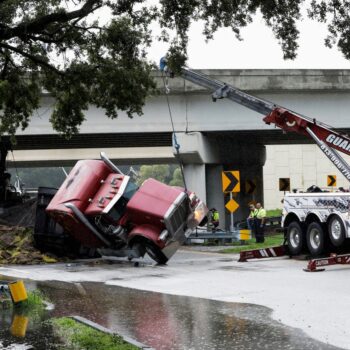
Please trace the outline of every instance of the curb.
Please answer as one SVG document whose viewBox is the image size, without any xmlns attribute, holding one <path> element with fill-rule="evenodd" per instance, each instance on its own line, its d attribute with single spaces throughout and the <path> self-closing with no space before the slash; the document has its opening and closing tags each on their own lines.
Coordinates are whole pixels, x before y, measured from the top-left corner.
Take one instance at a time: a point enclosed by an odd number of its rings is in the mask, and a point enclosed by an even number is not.
<svg viewBox="0 0 350 350">
<path fill-rule="evenodd" d="M 123 340 L 137 347 L 142 350 L 156 350 L 142 343 L 141 343 L 136 340 L 122 334 L 118 332 L 118 333 L 113 331 L 94 322 L 90 320 L 83 317 L 77 316 L 67 316 L 79 322 L 104 333 L 106 333 L 112 335 L 117 335 L 123 338 Z"/>
</svg>

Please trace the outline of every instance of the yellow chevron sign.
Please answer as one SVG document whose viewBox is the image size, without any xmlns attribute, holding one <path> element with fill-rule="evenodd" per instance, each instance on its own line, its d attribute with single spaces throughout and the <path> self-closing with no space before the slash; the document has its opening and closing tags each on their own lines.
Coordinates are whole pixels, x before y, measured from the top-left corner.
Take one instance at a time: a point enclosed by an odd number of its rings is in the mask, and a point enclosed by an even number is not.
<svg viewBox="0 0 350 350">
<path fill-rule="evenodd" d="M 328 175 L 327 178 L 327 186 L 337 187 L 335 186 L 337 186 L 336 175 Z"/>
<path fill-rule="evenodd" d="M 245 185 L 245 193 L 248 194 L 252 194 L 256 192 L 256 186 L 257 188 L 256 181 L 257 180 L 246 180 Z"/>
<path fill-rule="evenodd" d="M 240 192 L 240 172 L 238 171 L 223 171 L 222 174 L 222 185 L 223 191 L 224 193 L 231 192 Z"/>
<path fill-rule="evenodd" d="M 290 191 L 290 178 L 279 178 L 279 191 Z"/>
</svg>

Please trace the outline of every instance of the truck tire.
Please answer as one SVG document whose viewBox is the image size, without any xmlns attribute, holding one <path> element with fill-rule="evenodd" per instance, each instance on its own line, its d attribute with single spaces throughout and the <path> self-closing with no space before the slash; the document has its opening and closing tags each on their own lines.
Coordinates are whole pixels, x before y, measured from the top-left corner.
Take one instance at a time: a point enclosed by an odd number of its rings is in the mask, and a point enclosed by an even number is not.
<svg viewBox="0 0 350 350">
<path fill-rule="evenodd" d="M 320 255 L 324 252 L 325 248 L 325 234 L 323 229 L 320 223 L 316 222 L 313 222 L 308 226 L 307 231 L 306 238 L 308 249 L 312 256 L 316 256 Z"/>
<path fill-rule="evenodd" d="M 346 238 L 345 233 L 345 228 L 343 223 L 341 219 L 337 216 L 333 216 L 330 220 L 328 224 L 328 229 L 329 237 L 331 242 L 335 247 L 339 247 L 344 243 Z"/>
<path fill-rule="evenodd" d="M 159 264 L 161 265 L 165 265 L 167 263 L 168 259 L 162 252 L 160 248 L 153 242 L 149 240 L 146 240 L 144 246 L 147 253 L 151 258 Z"/>
<path fill-rule="evenodd" d="M 295 221 L 293 221 L 288 225 L 287 230 L 286 238 L 288 246 L 289 251 L 291 255 L 297 255 L 301 253 L 303 248 L 304 248 L 304 236 L 303 231 L 299 223 Z"/>
</svg>

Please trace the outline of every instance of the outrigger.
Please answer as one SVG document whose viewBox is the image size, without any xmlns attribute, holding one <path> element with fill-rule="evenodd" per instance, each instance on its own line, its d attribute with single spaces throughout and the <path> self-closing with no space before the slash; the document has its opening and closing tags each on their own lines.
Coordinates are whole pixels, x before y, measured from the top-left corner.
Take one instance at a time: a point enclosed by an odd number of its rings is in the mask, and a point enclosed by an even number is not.
<svg viewBox="0 0 350 350">
<path fill-rule="evenodd" d="M 248 260 L 255 259 L 272 258 L 277 257 L 288 256 L 292 257 L 289 252 L 286 244 L 279 246 L 259 249 L 249 250 L 240 252 L 240 256 L 238 262 L 247 262 Z M 336 265 L 345 265 L 350 264 L 350 254 L 342 254 L 340 255 L 333 253 L 329 257 L 319 258 L 315 258 L 308 261 L 307 266 L 303 271 L 310 272 L 318 272 L 325 271 L 325 266 Z"/>
</svg>

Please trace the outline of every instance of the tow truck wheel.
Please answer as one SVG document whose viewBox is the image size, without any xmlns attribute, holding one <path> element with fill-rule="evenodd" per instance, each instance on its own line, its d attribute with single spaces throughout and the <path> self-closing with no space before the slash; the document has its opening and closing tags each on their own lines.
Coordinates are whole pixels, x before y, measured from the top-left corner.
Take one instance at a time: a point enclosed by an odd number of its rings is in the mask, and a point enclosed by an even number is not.
<svg viewBox="0 0 350 350">
<path fill-rule="evenodd" d="M 337 216 L 333 216 L 329 222 L 328 225 L 329 238 L 334 246 L 337 247 L 341 246 L 344 242 L 346 237 L 345 236 L 345 230 L 344 225 L 341 219 Z"/>
<path fill-rule="evenodd" d="M 159 247 L 153 242 L 149 240 L 146 240 L 144 244 L 144 246 L 148 255 L 155 261 L 159 264 L 164 265 L 168 260 L 168 258 L 164 255 Z"/>
<path fill-rule="evenodd" d="M 316 256 L 320 255 L 324 252 L 325 246 L 325 236 L 324 231 L 320 223 L 316 222 L 312 222 L 308 227 L 306 237 L 308 249 L 312 256 Z"/>
<path fill-rule="evenodd" d="M 288 225 L 287 230 L 287 235 L 286 237 L 289 251 L 291 255 L 297 255 L 301 253 L 303 248 L 304 248 L 304 241 L 303 232 L 301 227 L 299 223 L 295 221 L 293 221 Z"/>
</svg>

